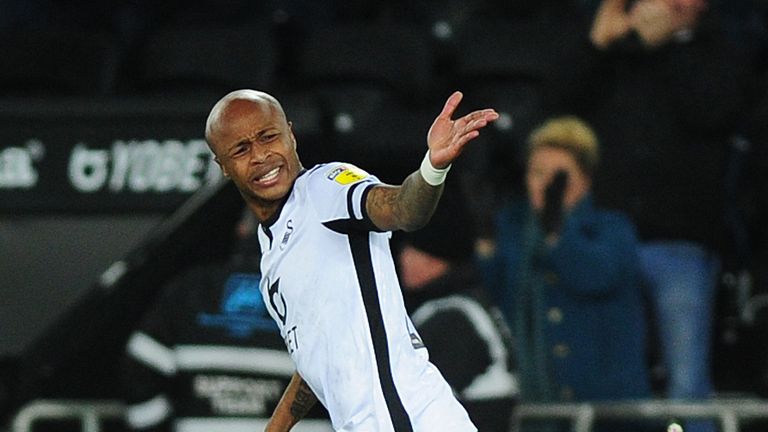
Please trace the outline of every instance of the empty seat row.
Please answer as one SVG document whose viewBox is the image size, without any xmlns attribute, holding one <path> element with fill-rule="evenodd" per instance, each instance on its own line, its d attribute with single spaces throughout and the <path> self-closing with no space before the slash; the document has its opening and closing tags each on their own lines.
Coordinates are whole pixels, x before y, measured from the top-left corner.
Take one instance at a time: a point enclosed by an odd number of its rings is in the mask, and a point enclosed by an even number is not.
<svg viewBox="0 0 768 432">
<path fill-rule="evenodd" d="M 437 41 L 426 27 L 404 24 L 360 23 L 314 28 L 292 44 L 286 44 L 281 34 L 268 24 L 239 27 L 184 27 L 166 28 L 155 32 L 134 50 L 125 50 L 104 35 L 60 32 L 8 32 L 0 35 L 0 48 L 4 54 L 4 67 L 0 69 L 0 95 L 91 96 L 210 92 L 219 94 L 230 89 L 248 87 L 274 90 L 283 88 L 302 89 L 356 83 L 385 88 L 408 102 L 430 101 L 431 94 L 442 98 L 445 88 L 468 85 L 484 80 L 516 79 L 522 77 L 539 79 L 554 45 L 543 34 L 550 33 L 543 22 L 504 21 L 480 22 L 465 26 L 450 43 L 450 62 L 439 62 L 440 48 L 446 46 L 445 41 Z"/>
<path fill-rule="evenodd" d="M 426 150 L 426 138 L 429 127 L 442 107 L 442 103 L 419 105 L 405 103 L 384 90 L 354 83 L 322 88 L 318 90 L 280 92 L 275 94 L 280 100 L 297 136 L 305 165 L 331 160 L 342 160 L 355 163 L 383 176 L 382 181 L 399 182 L 418 165 Z M 460 109 L 465 112 L 476 107 L 494 107 L 500 114 L 500 119 L 484 130 L 474 147 L 483 147 L 490 151 L 497 162 L 509 168 L 504 174 L 514 176 L 524 151 L 526 138 L 530 131 L 544 119 L 544 107 L 540 88 L 525 81 L 513 81 L 508 83 L 486 84 L 482 92 L 468 93 Z M 518 179 L 504 177 L 503 182 L 510 183 Z"/>
</svg>

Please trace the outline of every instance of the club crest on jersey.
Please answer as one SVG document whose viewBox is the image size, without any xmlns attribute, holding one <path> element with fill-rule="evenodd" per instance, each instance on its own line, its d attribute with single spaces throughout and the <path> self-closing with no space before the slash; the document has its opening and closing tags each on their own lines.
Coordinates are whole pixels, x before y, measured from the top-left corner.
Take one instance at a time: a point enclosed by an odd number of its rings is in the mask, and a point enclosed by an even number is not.
<svg viewBox="0 0 768 432">
<path fill-rule="evenodd" d="M 361 169 L 353 165 L 346 164 L 337 167 L 328 172 L 327 177 L 329 180 L 333 180 L 342 185 L 347 185 L 361 180 L 369 176 L 369 174 Z"/>
<path fill-rule="evenodd" d="M 287 244 L 294 230 L 293 222 L 292 219 L 289 219 L 286 224 L 286 230 L 282 238 L 280 245 L 280 249 L 283 250 Z"/>
</svg>

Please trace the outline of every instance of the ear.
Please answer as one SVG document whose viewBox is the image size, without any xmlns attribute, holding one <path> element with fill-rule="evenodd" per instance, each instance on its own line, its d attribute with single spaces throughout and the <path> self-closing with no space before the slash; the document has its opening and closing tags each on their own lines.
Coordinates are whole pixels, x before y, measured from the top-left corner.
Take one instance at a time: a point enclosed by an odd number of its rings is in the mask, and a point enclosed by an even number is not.
<svg viewBox="0 0 768 432">
<path fill-rule="evenodd" d="M 295 149 L 297 144 L 297 143 L 295 135 L 292 129 L 292 121 L 288 121 L 287 123 L 289 128 L 289 131 L 292 142 L 294 146 Z"/>
<path fill-rule="evenodd" d="M 229 178 L 230 176 L 225 167 L 223 166 L 218 158 L 219 157 L 214 157 L 214 161 L 218 164 L 221 170 L 223 175 L 225 178 Z"/>
</svg>

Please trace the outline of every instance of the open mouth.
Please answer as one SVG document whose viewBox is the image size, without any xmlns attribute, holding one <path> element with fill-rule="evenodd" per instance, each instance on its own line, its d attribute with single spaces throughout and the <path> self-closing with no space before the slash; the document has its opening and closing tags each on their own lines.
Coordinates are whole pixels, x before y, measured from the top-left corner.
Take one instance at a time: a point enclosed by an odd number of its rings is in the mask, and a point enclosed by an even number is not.
<svg viewBox="0 0 768 432">
<path fill-rule="evenodd" d="M 254 179 L 255 182 L 261 184 L 267 184 L 275 180 L 278 176 L 280 172 L 281 167 L 278 166 L 260 177 Z"/>
</svg>

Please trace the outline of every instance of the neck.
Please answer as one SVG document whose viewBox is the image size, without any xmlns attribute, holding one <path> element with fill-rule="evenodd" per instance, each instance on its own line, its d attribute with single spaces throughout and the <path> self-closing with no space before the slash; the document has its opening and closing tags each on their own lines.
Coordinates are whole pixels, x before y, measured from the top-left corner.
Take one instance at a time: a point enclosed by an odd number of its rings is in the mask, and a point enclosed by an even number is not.
<svg viewBox="0 0 768 432">
<path fill-rule="evenodd" d="M 272 220 L 278 214 L 281 207 L 285 201 L 284 199 L 277 202 L 271 202 L 267 203 L 261 202 L 249 202 L 248 205 L 249 208 L 253 213 L 261 224 L 264 224 Z"/>
</svg>

